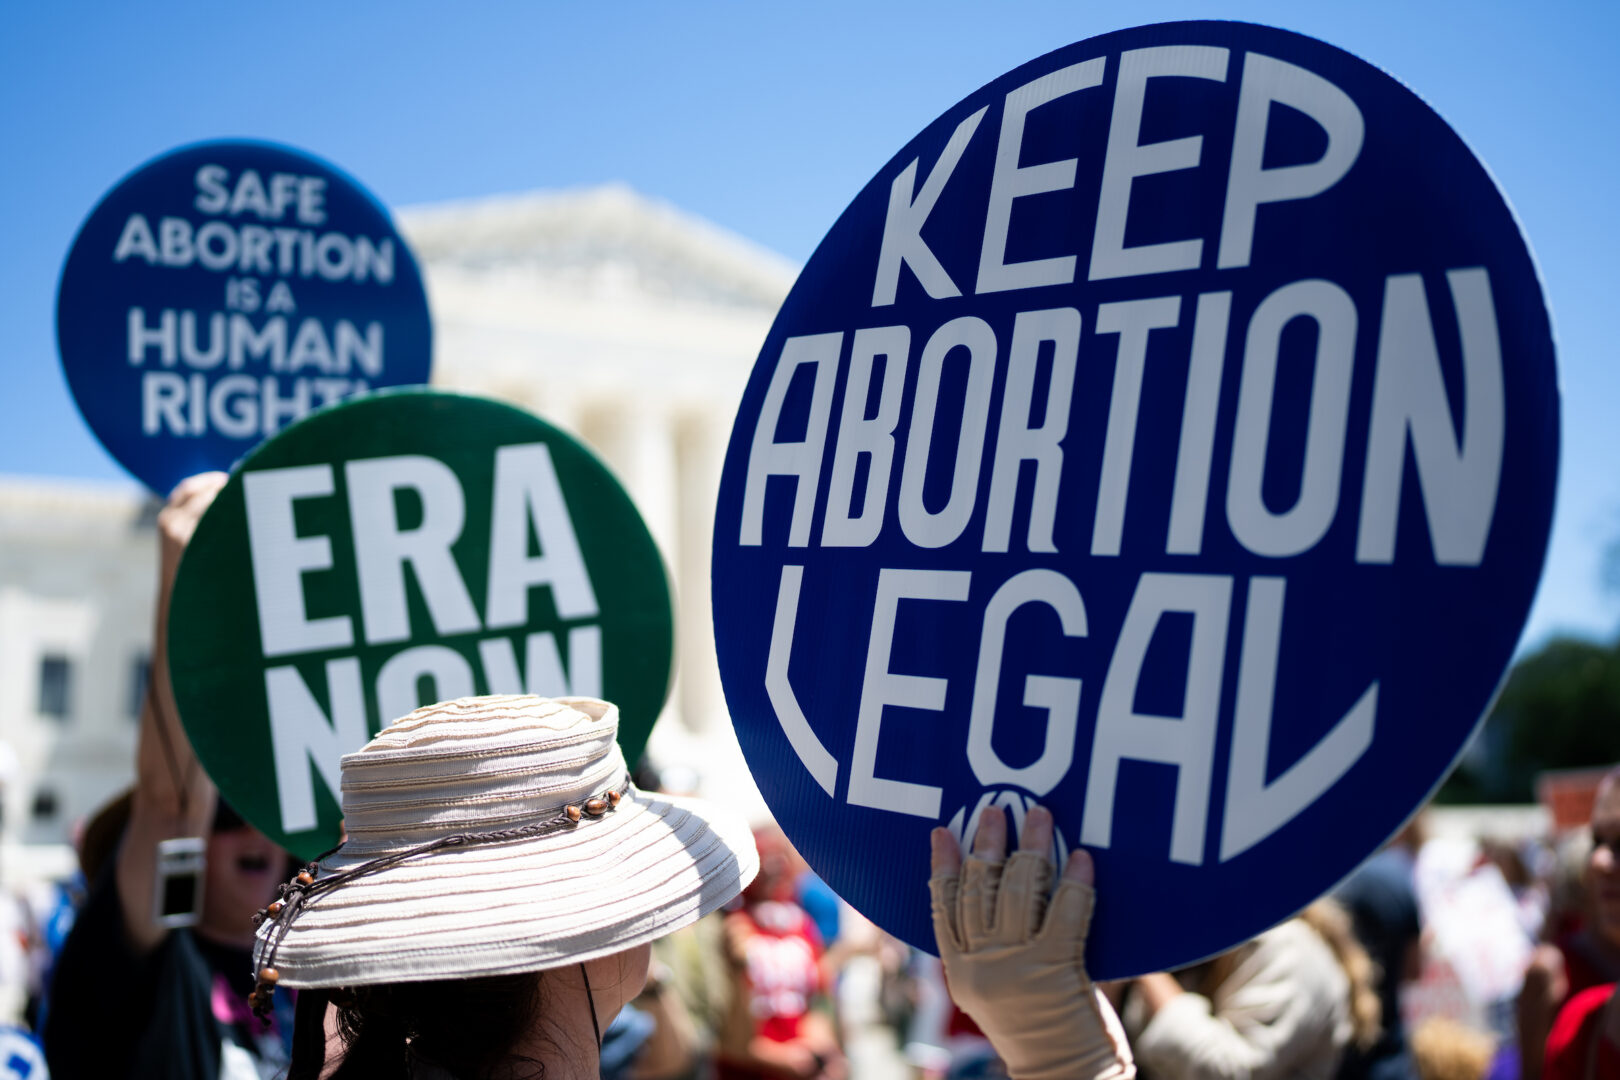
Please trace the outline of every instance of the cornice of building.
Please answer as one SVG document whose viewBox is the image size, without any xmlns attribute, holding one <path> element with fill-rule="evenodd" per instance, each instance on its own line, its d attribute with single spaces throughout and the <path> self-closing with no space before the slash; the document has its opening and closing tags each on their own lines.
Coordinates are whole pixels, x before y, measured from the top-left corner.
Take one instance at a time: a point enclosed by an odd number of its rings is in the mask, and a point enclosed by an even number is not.
<svg viewBox="0 0 1620 1080">
<path fill-rule="evenodd" d="M 14 535 L 71 535 L 89 528 L 151 529 L 158 504 L 155 498 L 134 485 L 66 478 L 10 475 L 0 474 L 0 533 Z"/>
<path fill-rule="evenodd" d="M 437 272 L 507 275 L 514 271 L 540 276 L 556 287 L 584 295 L 633 292 L 655 299 L 713 304 L 771 313 L 782 303 L 798 272 L 791 261 L 712 223 L 618 183 L 579 189 L 521 193 L 406 207 L 397 212 L 398 223 L 431 277 Z"/>
</svg>

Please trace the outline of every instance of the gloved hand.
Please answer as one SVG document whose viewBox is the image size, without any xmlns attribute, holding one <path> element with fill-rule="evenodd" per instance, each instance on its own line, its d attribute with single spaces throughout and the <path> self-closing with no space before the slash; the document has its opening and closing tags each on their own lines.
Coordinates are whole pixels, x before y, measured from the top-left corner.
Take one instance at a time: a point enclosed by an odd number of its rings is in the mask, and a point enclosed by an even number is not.
<svg viewBox="0 0 1620 1080">
<path fill-rule="evenodd" d="M 1134 1063 L 1117 1016 L 1084 969 L 1084 948 L 1093 903 L 1093 868 L 1088 854 L 1078 849 L 1070 857 L 1055 895 L 1051 891 L 1054 869 L 1048 855 L 1054 822 L 1045 808 L 1033 808 L 1027 816 L 1018 852 L 1004 862 L 1007 823 L 1002 812 L 983 813 L 972 853 L 964 862 L 951 832 L 939 827 L 932 832 L 932 910 L 935 935 L 952 999 L 978 1023 L 1016 1080 L 1129 1080 L 1136 1075 Z"/>
</svg>

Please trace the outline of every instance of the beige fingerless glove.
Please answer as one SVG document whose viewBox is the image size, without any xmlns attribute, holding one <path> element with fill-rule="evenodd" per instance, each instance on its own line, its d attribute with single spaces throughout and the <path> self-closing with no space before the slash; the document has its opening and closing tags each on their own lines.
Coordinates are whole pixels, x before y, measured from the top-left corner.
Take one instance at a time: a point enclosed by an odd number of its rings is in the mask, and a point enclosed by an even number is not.
<svg viewBox="0 0 1620 1080">
<path fill-rule="evenodd" d="M 1017 1080 L 1127 1080 L 1135 1076 L 1134 1062 L 1115 1012 L 1084 970 L 1084 949 L 1094 895 L 1092 887 L 1066 879 L 1052 895 L 1053 866 L 1046 856 L 1020 850 L 1002 864 L 971 855 L 964 859 L 960 876 L 940 875 L 929 880 L 934 928 L 952 999 L 977 1022 Z"/>
</svg>

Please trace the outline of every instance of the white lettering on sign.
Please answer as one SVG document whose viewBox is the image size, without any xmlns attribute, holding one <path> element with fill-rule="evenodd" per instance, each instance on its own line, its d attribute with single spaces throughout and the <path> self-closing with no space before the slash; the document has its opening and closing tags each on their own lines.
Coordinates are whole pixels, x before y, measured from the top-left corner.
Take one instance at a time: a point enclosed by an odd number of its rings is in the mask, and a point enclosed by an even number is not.
<svg viewBox="0 0 1620 1080">
<path fill-rule="evenodd" d="M 127 360 L 131 366 L 142 367 L 155 349 L 157 362 L 166 369 L 182 364 L 194 370 L 208 371 L 223 364 L 232 371 L 242 371 L 250 361 L 263 363 L 269 371 L 295 373 L 312 366 L 323 374 L 346 375 L 357 370 L 375 378 L 384 368 L 384 328 L 380 322 L 369 322 L 363 332 L 350 319 L 335 319 L 330 331 L 318 318 L 305 318 L 294 325 L 283 315 L 268 316 L 258 327 L 243 313 L 211 313 L 202 323 L 196 312 L 165 309 L 157 313 L 155 322 L 149 321 L 145 310 L 138 306 L 128 309 Z"/>
<path fill-rule="evenodd" d="M 145 214 L 132 213 L 126 220 L 111 255 L 115 264 L 137 259 L 149 265 L 170 268 L 201 267 L 211 271 L 387 285 L 394 280 L 395 254 L 394 239 L 316 230 L 326 223 L 325 178 L 276 173 L 266 183 L 256 170 L 244 170 L 228 189 L 229 171 L 218 165 L 203 165 L 196 173 L 197 196 L 193 208 L 211 219 L 199 225 L 187 218 L 166 215 L 158 220 L 155 230 Z M 291 223 L 272 225 L 223 219 L 250 216 L 261 222 Z"/>
<path fill-rule="evenodd" d="M 464 524 L 464 499 L 460 483 L 451 469 L 440 461 L 419 454 L 347 462 L 345 471 L 365 639 L 371 645 L 407 640 L 412 635 L 406 597 L 405 566 L 410 565 L 437 635 L 450 636 L 478 630 L 481 624 L 450 547 L 459 538 Z M 398 516 L 399 494 L 408 490 L 418 502 L 420 523 L 410 529 L 402 528 Z"/>
<path fill-rule="evenodd" d="M 210 384 L 203 374 L 183 375 L 177 372 L 151 371 L 142 376 L 142 431 L 149 436 L 161 432 L 178 436 L 201 436 L 213 429 L 234 438 L 255 438 L 272 434 L 318 407 L 369 391 L 369 385 L 363 380 L 314 377 L 284 381 L 271 376 L 258 377 L 241 374 L 225 376 Z"/>
<path fill-rule="evenodd" d="M 911 550 L 917 565 L 879 568 L 848 767 L 820 738 L 791 681 L 801 596 L 850 583 L 815 579 L 815 560 L 796 557 L 781 568 L 763 684 L 788 745 L 831 800 L 937 820 L 944 791 L 926 775 L 906 773 L 904 747 L 948 727 L 980 785 L 1044 796 L 1059 786 L 1081 752 L 1083 706 L 1094 708 L 1080 840 L 1109 847 L 1121 789 L 1154 772 L 1176 780 L 1166 858 L 1186 865 L 1240 857 L 1324 797 L 1367 755 L 1378 719 L 1378 680 L 1322 718 L 1289 719 L 1327 732 L 1292 763 L 1270 760 L 1281 667 L 1288 563 L 1353 528 L 1359 564 L 1392 564 L 1398 547 L 1451 567 L 1479 566 L 1489 544 L 1504 463 L 1505 360 L 1486 266 L 1394 266 L 1372 281 L 1244 273 L 1282 230 L 1353 172 L 1367 136 L 1361 108 L 1328 78 L 1264 54 L 1168 44 L 1085 60 L 1027 81 L 965 118 L 890 176 L 873 270 L 871 308 L 895 308 L 904 268 L 912 278 L 905 320 L 783 338 L 749 442 L 738 542 L 747 547 Z M 1083 582 L 1050 567 L 998 569 L 995 554 L 1051 554 L 1088 538 L 1091 557 L 1159 554 L 1168 568 L 1213 548 L 1276 561 L 1276 571 L 1252 576 L 1142 571 L 1110 645 L 1082 599 Z M 907 671 L 896 635 L 903 616 L 945 625 L 979 642 L 974 671 Z M 1153 228 L 1142 202 L 1159 183 L 1206 187 L 1209 225 L 1180 235 Z M 1137 707 L 1156 639 L 1188 631 L 1180 709 Z M 1186 113 L 1205 128 L 1146 143 L 1156 95 L 1191 86 L 1227 107 Z M 1085 696 L 1072 668 L 1007 653 L 1009 636 L 1042 635 L 1042 657 L 1107 653 L 1099 692 Z M 1286 106 L 1320 132 L 1314 161 L 1279 155 L 1273 122 Z M 1162 295 L 1131 294 L 1113 281 L 1197 270 L 1220 272 L 1207 292 L 1164 281 Z M 961 300 L 968 278 L 976 295 L 1067 286 L 1016 311 Z M 1040 725 L 1025 757 L 1011 761 L 997 725 Z M 1032 129 L 1073 137 L 1077 156 L 1032 153 Z M 1034 248 L 1014 225 L 1040 212 L 1064 217 Z M 1071 432 L 1077 401 L 1107 417 Z M 791 514 L 766 517 L 766 501 L 790 494 Z M 144 347 L 165 356 L 165 331 L 150 329 Z M 1069 120 L 1107 114 L 1106 133 Z M 1212 774 L 1224 754 L 1226 781 L 1218 797 Z M 1075 291 L 1081 261 L 1096 289 Z M 1154 438 L 1154 468 L 1134 467 Z"/>
<path fill-rule="evenodd" d="M 111 257 L 116 264 L 138 259 L 150 266 L 174 269 L 197 267 L 218 273 L 234 273 L 322 280 L 332 282 L 391 284 L 395 274 L 395 250 L 392 236 L 379 239 L 356 235 L 212 220 L 197 226 L 184 217 L 159 218 L 156 234 L 144 214 L 132 213 L 126 220 Z"/>
<path fill-rule="evenodd" d="M 1220 860 L 1230 860 L 1280 828 L 1326 792 L 1361 758 L 1372 743 L 1379 685 L 1375 680 L 1333 729 L 1308 752 L 1274 780 L 1266 782 L 1274 689 L 1280 652 L 1285 579 L 1262 577 L 1251 579 L 1237 688 L 1236 719 L 1228 777 L 1228 785 Z"/>
<path fill-rule="evenodd" d="M 272 722 L 272 755 L 283 829 L 292 833 L 314 828 L 318 822 L 311 766 L 330 792 L 340 791 L 340 757 L 364 744 L 368 737 L 366 715 L 359 661 L 352 656 L 328 661 L 325 666 L 327 694 L 331 703 L 330 718 L 292 664 L 265 669 L 266 694 Z"/>
<path fill-rule="evenodd" d="M 1101 84 L 1106 63 L 1101 57 L 1043 75 L 1006 95 L 988 204 L 976 291 L 980 293 L 1071 283 L 1075 275 L 1075 259 L 1073 255 L 1007 264 L 1004 258 L 1011 223 L 1012 205 L 1016 198 L 1072 188 L 1076 178 L 1077 158 L 1020 167 L 1019 163 L 1027 115 L 1032 109 L 1074 92 Z"/>
<path fill-rule="evenodd" d="M 1174 327 L 1179 322 L 1181 302 L 1179 296 L 1101 304 L 1096 315 L 1098 333 L 1118 334 L 1118 346 L 1091 546 L 1092 555 L 1119 555 L 1149 335 L 1155 329 Z"/>
<path fill-rule="evenodd" d="M 475 691 L 471 665 L 457 651 L 441 645 L 418 645 L 397 653 L 383 664 L 376 677 L 376 695 L 379 715 L 385 724 L 412 711 L 425 702 L 446 701 L 474 695 Z M 431 688 L 424 693 L 420 682 L 425 679 L 431 681 Z"/>
<path fill-rule="evenodd" d="M 1502 360 L 1487 270 L 1473 267 L 1447 271 L 1463 346 L 1466 389 L 1461 416 L 1452 417 L 1444 391 L 1434 333 L 1418 277 L 1402 274 L 1387 279 L 1371 417 L 1351 417 L 1349 389 L 1361 318 L 1349 293 L 1333 282 L 1313 278 L 1278 287 L 1260 301 L 1245 330 L 1226 495 L 1226 520 L 1232 538 L 1257 555 L 1278 558 L 1302 554 L 1318 545 L 1341 509 L 1347 438 L 1352 420 L 1369 425 L 1357 556 L 1364 562 L 1389 562 L 1399 516 L 1401 472 L 1410 441 L 1437 560 L 1446 565 L 1478 565 L 1493 516 L 1502 458 Z M 995 446 L 987 449 L 991 394 L 1001 347 L 988 323 L 971 316 L 948 320 L 927 337 L 909 415 L 898 399 L 912 329 L 902 326 L 861 331 L 841 412 L 850 430 L 829 431 L 843 333 L 789 339 L 784 346 L 751 441 L 739 542 L 747 547 L 766 544 L 764 502 L 769 478 L 791 478 L 795 490 L 786 546 L 807 547 L 811 542 L 823 453 L 832 441 L 835 460 L 821 530 L 821 546 L 868 546 L 882 533 L 898 440 L 905 439 L 897 501 L 900 532 L 919 550 L 937 549 L 959 541 L 977 511 L 982 470 L 991 463 L 983 551 L 1007 551 L 1019 470 L 1025 461 L 1036 464 L 1027 550 L 1052 551 L 1070 401 L 1088 388 L 1074 379 L 1084 317 L 1074 308 L 1022 312 L 1015 316 Z M 1123 542 L 1138 414 L 1155 332 L 1179 325 L 1184 296 L 1099 304 L 1092 320 L 1095 333 L 1119 337 L 1092 524 L 1092 554 L 1117 555 Z M 1232 304 L 1231 291 L 1197 296 L 1173 486 L 1156 496 L 1171 503 L 1166 554 L 1198 554 L 1205 541 L 1207 504 Z M 1316 332 L 1301 489 L 1287 509 L 1273 510 L 1263 495 L 1283 330 L 1299 319 Z M 788 387 L 801 365 L 815 369 L 804 440 L 778 441 Z M 937 423 L 944 365 L 957 356 L 967 363 L 967 388 L 956 426 L 941 432 Z M 1032 427 L 1035 366 L 1047 342 L 1053 356 L 1043 422 Z M 950 470 L 945 504 L 932 510 L 922 498 L 929 469 Z M 863 416 L 877 354 L 886 357 L 877 416 Z M 858 514 L 853 507 L 854 473 L 860 455 L 872 459 Z"/>
<path fill-rule="evenodd" d="M 1209 481 L 1214 444 L 1232 296 L 1231 292 L 1207 293 L 1198 298 L 1188 370 L 1166 548 L 1166 554 L 1197 554 L 1201 551 Z"/>
<path fill-rule="evenodd" d="M 298 533 L 295 504 L 337 497 L 335 469 L 332 464 L 251 470 L 242 477 L 262 649 L 267 660 L 353 648 L 357 639 L 350 615 L 309 616 L 308 597 L 320 594 L 310 575 L 333 569 L 339 557 L 356 567 L 360 622 L 365 644 L 375 646 L 419 640 L 385 658 L 372 679 L 369 696 L 384 724 L 427 702 L 486 692 L 600 696 L 602 689 L 602 629 L 589 621 L 600 613 L 548 447 L 540 443 L 500 447 L 494 453 L 485 615 L 481 620 L 454 550 L 465 525 L 466 496 L 459 478 L 440 460 L 417 454 L 348 461 L 342 466 L 344 504 L 335 508 L 351 525 L 351 545 L 338 556 L 329 535 Z M 365 742 L 367 691 L 356 656 L 325 660 L 327 709 L 291 663 L 266 667 L 266 689 L 283 828 L 293 833 L 315 827 L 314 776 L 337 792 L 340 756 Z M 558 619 L 573 625 L 523 635 L 523 664 L 519 665 L 515 637 L 498 635 L 476 640 L 475 659 L 445 643 L 420 642 L 424 629 L 440 640 L 529 625 L 534 589 L 548 590 Z M 411 626 L 408 579 L 426 609 L 429 627 Z M 530 538 L 538 538 L 540 553 L 530 555 Z"/>
<path fill-rule="evenodd" d="M 1116 788 L 1121 762 L 1128 759 L 1173 765 L 1178 773 L 1169 859 L 1194 865 L 1202 863 L 1232 583 L 1230 576 L 1151 574 L 1141 576 L 1117 641 L 1100 697 L 1081 830 L 1081 842 L 1102 849 L 1110 845 Z M 1191 614 L 1194 622 L 1181 713 L 1177 718 L 1136 713 L 1135 700 L 1149 646 L 1164 616 L 1173 612 Z"/>
<path fill-rule="evenodd" d="M 1465 435 L 1459 438 L 1449 408 L 1423 282 L 1419 275 L 1395 275 L 1387 278 L 1357 553 L 1359 563 L 1393 562 L 1406 445 L 1409 436 L 1437 563 L 1470 566 L 1481 563 L 1495 508 L 1504 443 L 1504 396 L 1501 349 L 1488 276 L 1483 268 L 1468 268 L 1447 273 L 1463 354 Z"/>
<path fill-rule="evenodd" d="M 749 458 L 739 543 L 746 546 L 761 544 L 767 480 L 772 476 L 790 476 L 796 479 L 796 491 L 789 542 L 791 546 L 806 546 L 809 541 L 836 372 L 844 334 L 839 333 L 790 338 L 785 344 L 766 393 Z M 793 376 L 803 364 L 814 364 L 814 383 L 805 439 L 794 442 L 778 442 L 776 430 Z"/>
<path fill-rule="evenodd" d="M 963 533 L 974 510 L 996 362 L 996 339 L 988 324 L 973 316 L 950 320 L 931 336 L 920 358 L 911 432 L 902 469 L 898 508 L 899 523 L 907 539 L 922 549 L 944 547 Z M 923 501 L 924 485 L 929 467 L 945 359 L 957 348 L 966 349 L 969 368 L 947 502 L 939 511 L 930 511 Z"/>
<path fill-rule="evenodd" d="M 289 209 L 294 211 L 296 220 L 302 224 L 319 225 L 325 222 L 324 200 L 327 181 L 323 177 L 280 173 L 272 173 L 267 184 L 254 169 L 242 170 L 231 188 L 229 170 L 217 164 L 204 164 L 195 173 L 196 187 L 199 193 L 195 201 L 196 210 L 211 215 L 224 213 L 234 217 L 251 212 L 263 220 L 281 221 Z"/>
<path fill-rule="evenodd" d="M 1343 178 L 1358 159 L 1365 133 L 1362 115 L 1349 96 L 1325 78 L 1283 61 L 1252 52 L 1244 54 L 1216 263 L 1220 269 L 1248 267 L 1260 206 L 1319 196 Z M 1098 280 L 1197 268 L 1203 260 L 1203 238 L 1194 237 L 1151 244 L 1126 244 L 1132 184 L 1137 178 L 1200 167 L 1204 134 L 1146 144 L 1140 142 L 1142 116 L 1151 78 L 1177 76 L 1226 82 L 1229 50 L 1202 46 L 1165 46 L 1129 51 L 1121 56 L 1095 211 L 1088 278 Z M 1037 108 L 1103 82 L 1107 58 L 1100 57 L 1041 76 L 1006 95 L 991 180 L 987 193 L 976 289 L 979 294 L 1073 283 L 1077 258 L 1074 253 L 1007 263 L 1006 248 L 1016 199 L 1065 192 L 1076 187 L 1077 158 L 1021 165 L 1026 119 Z M 921 233 L 985 115 L 988 106 L 960 121 L 920 191 L 915 191 L 919 160 L 914 159 L 893 178 L 875 274 L 872 307 L 894 304 L 901 265 L 908 266 L 927 295 L 934 300 L 960 296 L 960 291 Z M 1321 158 L 1311 163 L 1267 168 L 1263 165 L 1272 103 L 1296 108 L 1322 127 L 1328 142 Z"/>
<path fill-rule="evenodd" d="M 907 372 L 910 334 L 905 326 L 862 329 L 855 334 L 829 489 L 828 503 L 822 534 L 822 546 L 868 546 L 881 534 L 885 498 L 895 455 L 893 434 L 900 417 L 900 404 Z M 884 356 L 877 415 L 869 419 L 864 416 L 877 356 Z M 858 463 L 863 454 L 868 460 L 868 477 L 860 512 L 850 514 Z"/>
<path fill-rule="evenodd" d="M 569 695 L 602 698 L 601 631 L 597 625 L 570 627 L 566 637 L 571 664 L 566 667 L 554 633 L 549 631 L 528 634 L 526 638 L 524 664 L 520 670 L 512 640 L 504 636 L 479 642 L 479 657 L 492 694 L 532 694 L 542 696 Z"/>
<path fill-rule="evenodd" d="M 1125 240 L 1132 182 L 1139 177 L 1198 167 L 1202 153 L 1203 135 L 1196 135 L 1145 145 L 1139 142 L 1148 79 L 1158 76 L 1198 77 L 1224 83 L 1227 73 L 1228 49 L 1200 46 L 1165 46 L 1127 51 L 1122 54 L 1108 139 L 1088 278 L 1095 280 L 1198 268 L 1204 241 L 1199 238 L 1127 247 Z"/>
<path fill-rule="evenodd" d="M 1249 266 L 1258 209 L 1263 204 L 1309 198 L 1328 190 L 1350 170 L 1360 153 L 1365 133 L 1363 116 L 1351 98 L 1330 81 L 1302 68 L 1252 51 L 1246 54 L 1239 98 L 1217 264 L 1221 270 Z M 1265 169 L 1263 161 L 1273 102 L 1292 107 L 1316 121 L 1327 135 L 1327 146 L 1322 157 L 1313 163 Z"/>
<path fill-rule="evenodd" d="M 1149 573 L 1141 576 L 1113 649 L 1098 705 L 1081 826 L 1081 842 L 1096 848 L 1110 847 L 1122 763 L 1132 761 L 1174 767 L 1177 779 L 1168 856 L 1172 862 L 1202 865 L 1213 801 L 1212 782 L 1234 581 L 1231 576 Z M 1250 578 L 1236 691 L 1236 713 L 1220 842 L 1220 861 L 1230 860 L 1276 831 L 1328 791 L 1360 760 L 1372 742 L 1379 687 L 1374 681 L 1324 737 L 1274 779 L 1267 781 L 1274 693 L 1282 639 L 1283 578 Z M 975 776 L 985 787 L 1016 786 L 1041 797 L 1060 784 L 1074 762 L 1082 685 L 1078 678 L 1026 673 L 1021 704 L 1044 713 L 1045 733 L 1040 754 L 1029 765 L 1010 765 L 994 748 L 994 727 L 1011 719 L 997 707 L 1007 624 L 1017 611 L 1035 604 L 1052 609 L 1064 638 L 1084 638 L 1089 633 L 1085 605 L 1073 581 L 1057 571 L 1037 568 L 1017 573 L 993 593 L 983 611 L 978 665 L 973 677 L 966 755 Z M 901 601 L 967 601 L 972 572 L 884 569 L 879 576 L 845 799 L 851 804 L 932 819 L 939 818 L 943 790 L 936 785 L 878 774 L 885 708 L 944 711 L 951 678 L 892 671 L 892 652 Z M 836 797 L 837 759 L 818 738 L 787 680 L 804 567 L 787 565 L 783 570 L 767 663 L 766 689 L 791 748 L 829 797 Z M 1149 648 L 1168 615 L 1190 615 L 1192 626 L 1179 716 L 1143 714 L 1136 707 Z"/>
<path fill-rule="evenodd" d="M 803 573 L 803 566 L 784 566 L 780 582 L 765 677 L 765 688 L 785 734 L 799 759 L 829 797 L 834 797 L 839 763 L 815 735 L 791 686 L 788 673 Z"/>
<path fill-rule="evenodd" d="M 1243 361 L 1227 495 L 1227 516 L 1233 535 L 1254 554 L 1276 557 L 1292 556 L 1313 548 L 1328 531 L 1338 507 L 1357 321 L 1356 309 L 1347 292 L 1328 281 L 1312 280 L 1293 283 L 1273 292 L 1259 305 L 1250 323 Z M 1314 321 L 1317 340 L 1301 485 L 1295 505 L 1277 514 L 1267 506 L 1262 495 L 1280 343 L 1284 326 L 1298 317 Z"/>
<path fill-rule="evenodd" d="M 901 264 L 908 265 L 929 296 L 935 299 L 960 296 L 959 290 L 922 238 L 921 230 L 984 115 L 986 109 L 981 109 L 958 124 L 920 191 L 913 198 L 918 163 L 915 159 L 892 181 L 887 217 L 883 233 L 872 300 L 873 308 L 895 303 Z"/>
<path fill-rule="evenodd" d="M 151 318 L 141 306 L 130 307 L 127 322 L 127 360 L 132 367 L 156 364 L 141 375 L 141 426 L 144 434 L 195 437 L 215 431 L 233 438 L 256 439 L 273 434 L 318 407 L 369 391 L 368 378 L 380 376 L 384 368 L 384 327 L 374 320 L 362 331 L 348 319 L 336 319 L 331 330 L 315 317 L 293 323 L 284 315 L 270 315 L 258 327 L 242 312 L 208 314 L 164 309 Z M 223 370 L 233 373 L 212 379 L 200 373 Z M 273 374 L 246 374 L 250 366 Z"/>
<path fill-rule="evenodd" d="M 529 622 L 531 590 L 541 586 L 549 587 L 559 619 L 595 618 L 598 606 L 568 514 L 548 446 L 538 443 L 500 448 L 496 454 L 494 510 L 486 607 L 486 627 L 493 629 L 525 625 Z M 542 552 L 529 555 L 529 531 L 532 526 Z"/>
<path fill-rule="evenodd" d="M 1081 326 L 1080 313 L 1072 307 L 1020 313 L 1015 319 L 1002 410 L 997 434 L 982 551 L 1007 552 L 1020 471 L 1025 460 L 1036 464 L 1026 544 L 1030 552 L 1056 552 L 1053 536 L 1058 486 L 1063 466 L 1062 440 L 1067 433 Z M 1035 386 L 1040 349 L 1047 341 L 1053 345 L 1051 368 L 1042 424 L 1032 426 Z"/>
<path fill-rule="evenodd" d="M 246 472 L 242 481 L 262 648 L 266 658 L 351 646 L 354 640 L 351 619 L 341 615 L 310 619 L 305 604 L 304 574 L 333 568 L 333 552 L 329 536 L 297 536 L 294 515 L 294 502 L 331 495 L 334 490 L 333 470 L 328 464 L 288 468 Z"/>
<path fill-rule="evenodd" d="M 1041 754 L 1030 766 L 1010 767 L 994 749 L 992 738 L 1007 623 L 1015 611 L 1026 605 L 1042 603 L 1057 613 L 1064 637 L 1084 637 L 1087 631 L 1085 608 L 1077 589 L 1069 579 L 1050 569 L 1030 569 L 1017 574 L 999 588 L 986 606 L 968 733 L 967 757 L 977 779 L 986 786 L 1015 785 L 1041 796 L 1053 789 L 1069 771 L 1073 758 L 1081 691 L 1081 680 L 1029 673 L 1025 676 L 1023 704 L 1046 712 L 1046 735 Z"/>
<path fill-rule="evenodd" d="M 966 601 L 971 577 L 968 572 L 955 572 L 884 569 L 879 578 L 852 755 L 848 800 L 852 804 L 938 819 L 942 790 L 935 786 L 876 776 L 876 767 L 883 709 L 888 706 L 934 711 L 944 710 L 947 679 L 898 673 L 890 670 L 891 651 L 900 600 Z"/>
</svg>

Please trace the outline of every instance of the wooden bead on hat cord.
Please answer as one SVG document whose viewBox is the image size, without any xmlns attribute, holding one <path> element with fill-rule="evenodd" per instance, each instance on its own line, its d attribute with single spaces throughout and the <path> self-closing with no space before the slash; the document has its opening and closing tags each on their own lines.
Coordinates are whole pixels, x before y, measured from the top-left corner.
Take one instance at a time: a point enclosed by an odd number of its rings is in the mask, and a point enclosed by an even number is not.
<svg viewBox="0 0 1620 1080">
<path fill-rule="evenodd" d="M 433 851 L 472 844 L 501 842 L 538 837 L 577 826 L 584 817 L 599 817 L 616 808 L 633 786 L 628 777 L 619 785 L 579 804 L 568 804 L 548 813 L 548 817 L 528 825 L 480 833 L 463 833 L 446 836 L 411 849 L 380 857 L 323 878 L 319 876 L 319 864 L 342 848 L 341 843 L 301 869 L 291 881 L 278 886 L 279 898 L 253 916 L 256 931 L 267 920 L 274 922 L 249 1003 L 255 1015 L 266 1021 L 280 973 L 274 965 L 275 956 L 291 925 L 305 906 L 336 887 Z"/>
</svg>

